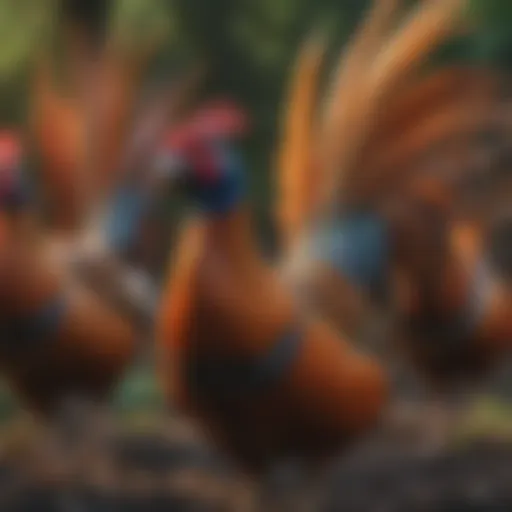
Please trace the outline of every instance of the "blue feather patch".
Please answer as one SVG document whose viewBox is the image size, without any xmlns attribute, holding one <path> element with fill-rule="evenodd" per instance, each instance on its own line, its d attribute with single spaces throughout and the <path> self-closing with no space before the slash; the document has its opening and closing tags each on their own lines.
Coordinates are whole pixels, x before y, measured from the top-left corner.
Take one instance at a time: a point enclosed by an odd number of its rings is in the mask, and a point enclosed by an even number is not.
<svg viewBox="0 0 512 512">
<path fill-rule="evenodd" d="M 15 211 L 20 210 L 30 204 L 33 196 L 33 185 L 30 180 L 28 174 L 21 169 L 17 169 L 15 173 L 14 170 L 9 177 L 0 183 L 0 208 L 10 211 Z"/>
<path fill-rule="evenodd" d="M 374 213 L 358 213 L 338 219 L 321 230 L 315 238 L 315 256 L 339 271 L 339 273 L 355 286 L 371 290 L 381 289 L 385 285 L 388 269 L 390 253 L 388 230 L 384 220 Z"/>
<path fill-rule="evenodd" d="M 245 174 L 245 169 L 242 160 L 233 152 L 216 145 L 212 150 L 211 161 L 214 165 L 214 178 L 209 180 L 200 179 L 193 175 L 189 184 L 191 195 L 201 209 L 208 213 L 212 214 L 221 215 L 227 213 L 237 206 L 245 196 L 246 189 Z"/>
<path fill-rule="evenodd" d="M 112 207 L 107 215 L 105 226 L 108 241 L 116 250 L 121 252 L 126 250 L 133 245 L 139 233 L 144 215 L 147 213 L 151 203 L 150 195 L 143 188 L 139 188 L 135 185 L 127 185 L 120 190 L 114 200 Z"/>
</svg>

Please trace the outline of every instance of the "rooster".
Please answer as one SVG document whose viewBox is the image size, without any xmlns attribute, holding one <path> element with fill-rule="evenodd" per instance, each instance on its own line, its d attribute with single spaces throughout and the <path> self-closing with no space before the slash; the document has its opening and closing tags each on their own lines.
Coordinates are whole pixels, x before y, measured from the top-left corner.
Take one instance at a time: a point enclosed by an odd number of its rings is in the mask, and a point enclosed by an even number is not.
<svg viewBox="0 0 512 512">
<path fill-rule="evenodd" d="M 54 258 L 35 215 L 30 190 L 26 190 L 21 179 L 21 145 L 15 136 L 8 134 L 1 138 L 0 177 L 0 324 L 2 333 L 0 351 L 0 371 L 5 381 L 31 416 L 41 420 L 43 437 L 36 446 L 35 455 L 42 460 L 57 454 L 71 456 L 71 450 L 89 445 L 89 434 L 94 434 L 103 421 L 103 406 L 124 374 L 135 354 L 137 333 L 131 323 L 97 295 L 83 287 L 58 260 Z M 71 437 L 73 447 L 65 444 Z"/>
<path fill-rule="evenodd" d="M 420 66 L 428 52 L 454 29 L 454 12 L 462 2 L 431 2 L 418 6 L 401 29 L 393 33 L 390 28 L 399 1 L 377 2 L 352 44 L 333 80 L 332 90 L 324 103 L 322 116 L 318 115 L 319 78 L 325 44 L 317 35 L 307 42 L 300 56 L 292 86 L 279 156 L 279 196 L 277 218 L 283 242 L 282 268 L 290 283 L 300 295 L 307 296 L 344 330 L 356 335 L 368 314 L 387 297 L 391 250 L 386 222 L 372 204 L 371 198 L 360 194 L 358 182 L 370 187 L 372 183 L 358 161 L 372 158 L 370 143 L 380 133 L 386 133 L 387 127 L 382 118 L 388 111 L 388 103 L 403 94 L 414 94 L 418 80 L 411 68 Z M 331 191 L 343 190 L 344 198 L 331 199 Z M 343 186 L 335 184 L 337 179 L 343 180 Z"/>
<path fill-rule="evenodd" d="M 463 1 L 421 3 L 403 26 L 393 33 L 390 26 L 398 1 L 378 2 L 353 41 L 338 72 L 322 118 L 316 119 L 314 101 L 321 49 L 316 40 L 308 45 L 301 61 L 294 98 L 298 102 L 288 121 L 287 138 L 280 162 L 283 189 L 278 218 L 285 243 L 281 266 L 273 272 L 261 258 L 254 241 L 240 177 L 240 164 L 226 148 L 192 135 L 163 149 L 161 158 L 175 163 L 170 168 L 185 168 L 185 183 L 203 212 L 185 228 L 160 313 L 160 333 L 164 384 L 175 401 L 202 420 L 214 437 L 246 467 L 261 468 L 283 455 L 296 454 L 315 459 L 332 454 L 374 423 L 383 410 L 386 385 L 383 367 L 350 348 L 346 341 L 347 323 L 361 295 L 380 296 L 389 286 L 385 278 L 393 263 L 394 249 L 385 210 L 366 194 L 359 182 L 367 183 L 358 173 L 360 160 L 368 155 L 367 144 L 378 132 L 380 116 L 394 99 L 414 88 L 414 72 L 425 57 L 453 28 Z M 335 316 L 322 305 L 304 302 L 302 275 L 316 279 L 322 267 L 326 270 L 319 285 L 336 287 L 343 317 L 340 330 L 325 320 Z M 340 238 L 328 236 L 341 233 L 341 254 L 336 245 Z M 359 405 L 351 401 L 349 396 L 360 396 Z M 390 32 L 390 42 L 382 43 Z M 297 334 L 297 321 L 303 334 Z"/>
<path fill-rule="evenodd" d="M 0 201 L 1 244 L 0 249 L 0 312 L 2 331 L 0 370 L 17 397 L 31 414 L 45 419 L 50 431 L 48 441 L 61 452 L 60 440 L 54 438 L 53 426 L 75 429 L 74 421 L 78 419 L 81 441 L 86 427 L 101 419 L 98 409 L 107 400 L 135 356 L 138 333 L 130 317 L 83 285 L 72 268 L 75 238 L 82 236 L 87 213 L 74 193 L 83 185 L 84 171 L 93 155 L 96 174 L 89 177 L 93 186 L 88 197 L 96 204 L 108 194 L 118 166 L 117 161 L 125 135 L 125 125 L 135 96 L 137 81 L 131 67 L 134 62 L 119 58 L 110 48 L 99 53 L 101 66 L 92 69 L 94 78 L 100 77 L 98 89 L 101 95 L 84 96 L 83 91 L 71 100 L 61 97 L 54 89 L 48 60 L 40 59 L 30 120 L 32 138 L 42 165 L 41 183 L 51 205 L 57 208 L 48 224 L 41 222 L 37 206 L 37 189 L 26 186 L 22 157 L 28 147 L 18 134 L 8 133 L 1 141 L 0 177 L 2 182 Z M 85 116 L 86 111 L 104 118 L 101 125 L 101 146 L 91 139 L 92 126 Z M 62 234 L 61 229 L 72 231 L 71 243 Z M 97 102 L 108 97 L 107 106 Z"/>
<path fill-rule="evenodd" d="M 500 275 L 506 274 L 506 246 L 497 243 L 495 233 L 507 233 L 507 215 L 497 218 L 497 203 L 507 202 L 510 178 L 506 171 L 509 129 L 505 91 L 510 79 L 501 73 L 481 67 L 450 67 L 428 71 L 400 83 L 400 43 L 404 58 L 420 62 L 423 44 L 448 28 L 449 15 L 458 2 L 429 3 L 410 24 L 396 40 L 396 49 L 381 48 L 383 29 L 396 5 L 387 1 L 377 5 L 364 33 L 355 41 L 324 112 L 329 129 L 318 143 L 316 113 L 317 79 L 323 49 L 316 38 L 307 45 L 301 57 L 292 96 L 281 157 L 281 198 L 278 215 L 287 253 L 282 262 L 292 284 L 346 331 L 347 325 L 355 331 L 374 305 L 394 308 L 396 339 L 437 393 L 459 384 L 463 389 L 478 376 L 493 368 L 510 349 L 511 322 L 509 313 L 510 292 Z M 385 76 L 385 63 L 394 62 L 389 78 Z M 436 17 L 435 31 L 422 32 Z M 336 194 L 335 209 L 327 199 Z"/>
<path fill-rule="evenodd" d="M 254 471 L 262 470 L 278 458 L 298 455 L 317 462 L 374 426 L 386 398 L 386 381 L 383 371 L 375 361 L 356 351 L 334 330 L 319 318 L 309 316 L 296 302 L 275 270 L 262 258 L 254 236 L 249 209 L 245 196 L 244 168 L 237 156 L 209 133 L 204 133 L 204 124 L 193 118 L 180 134 L 164 144 L 157 156 L 157 161 L 182 178 L 184 185 L 201 211 L 185 228 L 173 261 L 169 284 L 163 295 L 158 324 L 164 385 L 175 403 L 202 421 L 217 442 L 245 468 Z"/>
</svg>

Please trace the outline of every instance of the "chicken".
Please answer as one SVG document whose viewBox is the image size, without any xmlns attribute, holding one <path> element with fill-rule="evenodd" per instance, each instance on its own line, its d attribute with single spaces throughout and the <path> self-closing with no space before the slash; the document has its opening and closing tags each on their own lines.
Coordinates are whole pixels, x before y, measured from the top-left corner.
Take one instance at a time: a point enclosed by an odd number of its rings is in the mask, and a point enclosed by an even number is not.
<svg viewBox="0 0 512 512">
<path fill-rule="evenodd" d="M 83 396 L 94 401 L 105 399 L 122 376 L 135 351 L 135 333 L 129 322 L 122 318 L 94 294 L 80 287 L 50 254 L 31 207 L 30 200 L 20 189 L 20 146 L 12 136 L 9 141 L 12 147 L 10 155 L 4 154 L 0 163 L 0 175 L 5 186 L 1 189 L 0 214 L 4 228 L 3 242 L 0 248 L 0 312 L 2 331 L 0 366 L 3 375 L 26 406 L 36 413 L 51 417 L 56 415 L 68 397 Z"/>
<path fill-rule="evenodd" d="M 393 250 L 389 225 L 375 197 L 392 181 L 390 176 L 380 179 L 366 169 L 369 161 L 378 163 L 385 160 L 389 142 L 379 147 L 379 141 L 407 120 L 415 121 L 428 111 L 432 101 L 446 94 L 446 82 L 453 83 L 453 76 L 439 76 L 431 72 L 425 79 L 417 70 L 432 50 L 457 26 L 458 13 L 464 2 L 429 2 L 419 5 L 398 30 L 392 31 L 390 27 L 399 1 L 376 2 L 363 26 L 353 39 L 335 75 L 322 111 L 318 113 L 318 82 L 325 43 L 316 35 L 307 42 L 300 55 L 287 107 L 278 165 L 279 190 L 276 215 L 284 245 L 281 267 L 291 287 L 313 307 L 318 308 L 345 332 L 358 337 L 368 317 L 375 317 L 376 307 L 387 303 L 389 296 Z M 390 140 L 400 146 L 404 137 L 395 137 Z"/>
<path fill-rule="evenodd" d="M 286 124 L 280 171 L 281 193 L 277 215 L 286 244 L 283 266 L 293 287 L 311 298 L 309 302 L 350 333 L 370 315 L 372 303 L 394 310 L 394 338 L 403 340 L 400 346 L 436 392 L 445 392 L 459 386 L 467 392 L 476 380 L 500 363 L 510 350 L 510 287 L 506 265 L 508 212 L 499 215 L 510 197 L 510 175 L 508 168 L 510 130 L 508 97 L 503 93 L 511 80 L 503 73 L 480 66 L 471 67 L 453 66 L 431 70 L 400 80 L 400 43 L 405 63 L 418 64 L 424 54 L 422 44 L 430 38 L 428 48 L 448 26 L 447 22 L 456 18 L 448 16 L 458 2 L 428 5 L 429 16 L 418 15 L 395 39 L 397 47 L 379 48 L 376 26 L 386 21 L 385 4 L 379 4 L 372 38 L 367 35 L 354 43 L 354 49 L 365 48 L 365 57 L 344 61 L 354 66 L 354 73 L 343 66 L 324 112 L 324 124 L 317 122 L 313 106 L 321 48 L 315 40 L 302 55 L 290 105 L 291 111 Z M 421 31 L 438 16 L 445 20 L 429 35 Z M 391 54 L 396 61 L 385 77 L 385 63 Z M 496 242 L 496 233 L 501 233 L 501 243 Z M 319 143 L 315 137 L 316 132 L 322 135 Z M 334 207 L 328 198 L 335 196 Z"/>
<path fill-rule="evenodd" d="M 201 133 L 201 124 L 192 122 L 192 128 L 179 140 L 161 150 L 168 158 L 184 162 L 186 187 L 202 212 L 185 228 L 166 291 L 163 295 L 159 319 L 162 377 L 170 398 L 187 412 L 198 417 L 213 438 L 245 468 L 256 471 L 264 469 L 281 457 L 298 456 L 317 461 L 330 456 L 375 425 L 386 398 L 386 378 L 378 363 L 358 352 L 333 329 L 319 318 L 312 317 L 295 302 L 276 271 L 262 258 L 253 234 L 249 209 L 246 203 L 243 165 L 231 151 L 221 148 L 209 137 Z"/>
<path fill-rule="evenodd" d="M 360 291 L 379 294 L 387 284 L 382 279 L 392 264 L 393 251 L 386 217 L 368 207 L 355 170 L 378 126 L 376 117 L 398 92 L 406 89 L 419 63 L 451 29 L 464 2 L 431 2 L 420 6 L 406 24 L 383 46 L 384 33 L 390 32 L 391 19 L 398 2 L 378 2 L 344 58 L 322 119 L 315 119 L 313 100 L 321 53 L 317 40 L 307 46 L 293 94 L 299 108 L 287 121 L 288 135 L 281 159 L 282 195 L 278 216 L 285 247 L 280 269 L 272 271 L 261 259 L 253 238 L 234 159 L 214 144 L 197 143 L 197 135 L 184 155 L 171 144 L 169 161 L 184 159 L 189 189 L 204 212 L 186 229 L 163 302 L 160 318 L 163 378 L 170 395 L 185 409 L 196 414 L 225 448 L 247 467 L 260 468 L 283 455 L 294 454 L 315 458 L 333 453 L 374 423 L 382 412 L 387 385 L 381 365 L 353 351 L 346 342 L 347 306 Z M 344 315 L 340 330 L 325 322 L 326 305 L 303 300 L 301 273 L 317 278 L 316 270 L 324 266 L 331 287 L 339 286 L 337 295 Z M 257 385 L 260 371 L 275 357 L 282 357 L 279 375 L 284 376 L 250 400 L 245 397 L 244 377 Z M 340 225 L 330 224 L 339 215 L 344 243 L 357 242 L 355 251 L 342 252 L 342 261 L 336 261 L 339 253 L 325 237 L 326 246 L 318 244 L 319 227 L 326 236 L 340 231 Z M 302 326 L 302 347 L 294 364 L 289 355 L 293 348 L 288 340 L 298 339 L 293 326 L 299 321 Z M 357 404 L 349 399 L 353 396 L 365 397 Z M 276 369 L 264 370 L 276 377 Z M 278 347 L 289 342 L 287 351 Z M 338 273 L 337 282 L 329 278 Z"/>
<path fill-rule="evenodd" d="M 306 255 L 306 263 L 314 268 L 309 276 L 304 262 L 296 273 L 300 280 L 309 280 L 307 291 L 316 298 L 316 306 L 333 317 L 344 327 L 368 314 L 371 309 L 361 296 L 383 288 L 388 292 L 379 303 L 384 305 L 402 300 L 405 278 L 416 295 L 431 294 L 422 301 L 440 309 L 456 309 L 455 304 L 476 293 L 472 283 L 480 265 L 463 255 L 468 248 L 455 242 L 461 230 L 470 234 L 478 248 L 473 248 L 482 258 L 488 253 L 486 240 L 491 236 L 497 204 L 506 201 L 509 178 L 503 170 L 503 160 L 506 156 L 508 132 L 506 110 L 508 101 L 499 97 L 499 92 L 507 81 L 507 76 L 486 69 L 449 67 L 413 82 L 381 112 L 378 123 L 361 156 L 361 175 L 354 177 L 354 196 L 361 196 L 377 218 L 358 212 L 349 225 L 345 221 L 347 212 L 313 227 L 316 253 Z M 445 274 L 441 270 L 443 263 L 439 248 L 442 241 L 435 237 L 444 237 L 446 250 L 454 251 Z M 480 133 L 494 130 L 498 137 L 478 140 Z M 398 315 L 399 323 L 408 324 L 406 305 Z M 451 291 L 445 284 L 454 280 L 465 290 Z M 297 250 L 283 261 L 292 268 Z M 499 276 L 488 268 L 493 286 L 498 284 Z M 486 175 L 487 187 L 476 189 L 481 180 Z M 480 353 L 473 358 L 483 362 L 488 360 Z M 427 291 L 435 282 L 439 282 L 436 291 Z M 440 324 L 435 337 L 439 336 L 444 329 Z M 496 340 L 488 345 L 504 346 Z M 436 229 L 443 232 L 426 236 Z M 289 192 L 288 202 L 292 202 L 293 194 Z M 451 337 L 454 333 L 448 329 L 446 336 Z M 462 369 L 464 357 L 458 357 Z M 445 373 L 455 376 L 452 368 Z M 455 297 L 442 300 L 445 294 Z M 424 308 L 418 305 L 416 314 Z M 435 226 L 433 218 L 440 218 Z M 320 257 L 321 265 L 314 260 Z M 349 294 L 350 286 L 356 289 Z M 295 206 L 301 212 L 301 204 Z"/>
</svg>

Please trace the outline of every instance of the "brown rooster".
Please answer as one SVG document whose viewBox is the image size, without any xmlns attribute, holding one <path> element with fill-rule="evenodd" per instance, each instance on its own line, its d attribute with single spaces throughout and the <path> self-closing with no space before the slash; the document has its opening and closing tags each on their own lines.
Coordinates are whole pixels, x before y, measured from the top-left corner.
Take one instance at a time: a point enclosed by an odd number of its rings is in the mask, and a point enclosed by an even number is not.
<svg viewBox="0 0 512 512">
<path fill-rule="evenodd" d="M 93 420 L 94 412 L 87 404 L 103 404 L 134 357 L 137 333 L 131 319 L 79 282 L 71 267 L 74 241 L 61 236 L 60 230 L 64 228 L 79 238 L 88 213 L 80 199 L 91 201 L 93 207 L 108 194 L 119 168 L 117 159 L 122 153 L 129 117 L 139 82 L 136 71 L 143 62 L 117 54 L 115 46 L 101 46 L 98 60 L 91 66 L 90 55 L 76 54 L 75 97 L 65 98 L 56 92 L 48 59 L 40 59 L 35 82 L 34 98 L 29 124 L 42 168 L 41 181 L 46 198 L 55 209 L 48 227 L 38 217 L 36 190 L 32 187 L 27 194 L 21 167 L 21 144 L 16 135 L 10 134 L 2 143 L 3 155 L 0 167 L 3 187 L 0 196 L 0 216 L 2 228 L 2 244 L 0 248 L 0 312 L 2 331 L 0 370 L 10 386 L 30 412 L 48 419 L 50 424 L 75 410 L 74 405 L 86 404 L 85 409 L 79 407 L 80 422 L 84 428 Z M 85 114 L 101 117 L 101 147 L 90 137 L 95 126 Z M 87 85 L 79 82 L 86 78 L 94 83 L 93 94 L 86 96 Z M 83 198 L 76 194 L 83 191 L 86 176 L 92 187 Z"/>
<path fill-rule="evenodd" d="M 307 316 L 294 301 L 275 272 L 262 259 L 253 236 L 249 211 L 239 188 L 238 178 L 230 175 L 241 172 L 240 168 L 217 154 L 206 141 L 180 152 L 176 150 L 177 155 L 190 161 L 190 185 L 205 212 L 186 232 L 169 290 L 164 295 L 160 321 L 164 375 L 167 388 L 176 402 L 187 411 L 198 415 L 218 441 L 247 468 L 260 469 L 281 456 L 303 456 L 314 459 L 325 457 L 348 443 L 372 426 L 377 419 L 385 398 L 385 381 L 382 371 L 376 363 L 356 351 L 323 321 Z"/>
<path fill-rule="evenodd" d="M 305 296 L 346 331 L 356 334 L 371 310 L 375 298 L 381 303 L 388 293 L 389 266 L 392 255 L 387 223 L 378 210 L 378 205 L 366 189 L 373 186 L 379 192 L 387 185 L 365 170 L 367 160 L 381 162 L 387 153 L 387 144 L 377 154 L 375 142 L 409 118 L 412 125 L 424 113 L 428 113 L 430 103 L 443 96 L 446 81 L 454 81 L 452 77 L 429 75 L 426 79 L 416 70 L 424 61 L 427 54 L 455 26 L 453 13 L 463 2 L 431 2 L 420 5 L 399 31 L 390 31 L 391 21 L 399 2 L 377 2 L 365 25 L 353 42 L 335 79 L 321 118 L 318 114 L 318 82 L 323 46 L 317 37 L 307 43 L 300 57 L 285 120 L 283 140 L 279 154 L 279 197 L 277 217 L 284 244 L 283 271 L 300 295 Z M 399 102 L 404 95 L 412 105 L 411 109 Z M 331 197 L 343 189 L 343 199 Z M 395 137 L 391 142 L 401 143 L 403 137 Z M 338 178 L 344 183 L 336 185 Z M 326 204 L 329 211 L 322 211 Z"/>
<path fill-rule="evenodd" d="M 9 158 L 4 154 L 0 166 L 3 186 L 1 190 L 0 213 L 3 229 L 3 242 L 0 248 L 0 312 L 2 331 L 0 365 L 2 373 L 26 406 L 34 412 L 49 416 L 57 414 L 67 398 L 76 395 L 95 401 L 105 399 L 122 375 L 135 351 L 135 334 L 129 323 L 121 318 L 97 297 L 80 287 L 49 253 L 30 205 L 30 198 L 25 195 L 20 182 L 19 153 L 18 141 L 12 140 L 13 151 Z"/>
<path fill-rule="evenodd" d="M 260 468 L 284 455 L 297 454 L 313 459 L 332 454 L 372 424 L 382 409 L 385 386 L 380 366 L 351 350 L 337 330 L 322 321 L 322 307 L 315 306 L 316 313 L 302 303 L 300 274 L 315 271 L 324 264 L 332 274 L 339 272 L 327 239 L 327 256 L 312 252 L 322 245 L 317 242 L 318 226 L 338 213 L 341 187 L 344 191 L 341 213 L 352 207 L 354 212 L 348 231 L 356 243 L 362 235 L 361 251 L 344 253 L 338 280 L 328 282 L 333 288 L 339 284 L 338 297 L 361 290 L 379 293 L 386 284 L 380 279 L 392 255 L 386 221 L 379 218 L 380 212 L 366 211 L 358 206 L 367 204 L 356 186 L 360 158 L 367 155 L 366 145 L 376 131 L 380 114 L 399 91 L 406 91 L 414 76 L 411 72 L 450 30 L 463 1 L 421 4 L 407 23 L 384 44 L 397 2 L 378 2 L 345 57 L 321 122 L 316 123 L 313 100 L 321 50 L 315 41 L 306 48 L 294 94 L 299 109 L 290 114 L 287 140 L 281 161 L 283 199 L 278 216 L 286 245 L 283 260 L 284 281 L 262 261 L 252 236 L 249 217 L 239 186 L 239 170 L 230 153 L 192 136 L 187 149 L 171 147 L 169 158 L 188 167 L 187 182 L 204 213 L 186 228 L 162 307 L 160 320 L 164 382 L 172 397 L 187 410 L 197 415 L 221 444 L 249 468 Z M 350 316 L 341 305 L 346 318 Z"/>
<path fill-rule="evenodd" d="M 510 194 L 510 174 L 506 172 L 510 129 L 508 100 L 505 91 L 511 79 L 501 73 L 480 67 L 450 67 L 413 76 L 395 83 L 395 72 L 400 76 L 400 52 L 371 46 L 369 34 L 355 48 L 365 48 L 366 58 L 347 62 L 357 69 L 352 76 L 344 67 L 325 114 L 331 129 L 318 144 L 315 140 L 315 84 L 321 52 L 318 44 L 309 46 L 302 58 L 292 100 L 281 164 L 282 193 L 278 216 L 288 252 L 283 262 L 293 284 L 314 299 L 310 302 L 346 329 L 352 319 L 356 328 L 370 312 L 365 297 L 376 296 L 395 308 L 396 326 L 405 338 L 402 346 L 437 390 L 447 390 L 457 382 L 467 389 L 467 383 L 496 365 L 510 349 L 510 292 L 503 275 L 507 273 L 506 257 L 507 215 L 496 218 Z M 417 27 L 428 24 L 429 17 L 418 17 L 401 35 L 409 44 L 406 58 L 420 62 L 422 44 L 428 39 Z M 337 196 L 338 211 L 330 210 L 315 224 L 315 210 L 322 210 L 324 197 Z M 454 7 L 447 3 L 428 6 L 431 21 Z M 391 54 L 394 62 L 389 80 L 381 70 Z M 375 18 L 381 25 L 387 16 L 381 14 Z M 367 30 L 377 42 L 376 30 Z M 376 91 L 376 76 L 383 80 Z M 305 243 L 301 245 L 301 231 L 305 232 Z M 495 233 L 502 233 L 500 244 Z"/>
</svg>

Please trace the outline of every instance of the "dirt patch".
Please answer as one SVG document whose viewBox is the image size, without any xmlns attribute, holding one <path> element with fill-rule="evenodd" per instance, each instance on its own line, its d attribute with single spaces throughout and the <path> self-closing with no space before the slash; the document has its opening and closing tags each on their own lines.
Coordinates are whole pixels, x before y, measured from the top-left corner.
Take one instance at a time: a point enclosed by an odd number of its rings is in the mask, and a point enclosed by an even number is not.
<svg viewBox="0 0 512 512">
<path fill-rule="evenodd" d="M 169 428 L 165 435 L 158 433 L 118 434 L 111 440 L 107 450 L 95 454 L 73 477 L 45 478 L 44 472 L 37 474 L 6 460 L 0 464 L 0 511 L 5 512 L 160 512 L 203 511 L 208 512 L 281 511 L 300 511 L 299 506 L 310 505 L 309 510 L 332 512 L 363 512 L 512 511 L 512 445 L 504 442 L 474 442 L 462 448 L 453 449 L 437 455 L 420 453 L 411 446 L 385 444 L 359 450 L 337 461 L 330 472 L 312 492 L 307 481 L 296 475 L 283 473 L 251 488 L 228 463 L 202 443 L 173 434 Z"/>
</svg>

